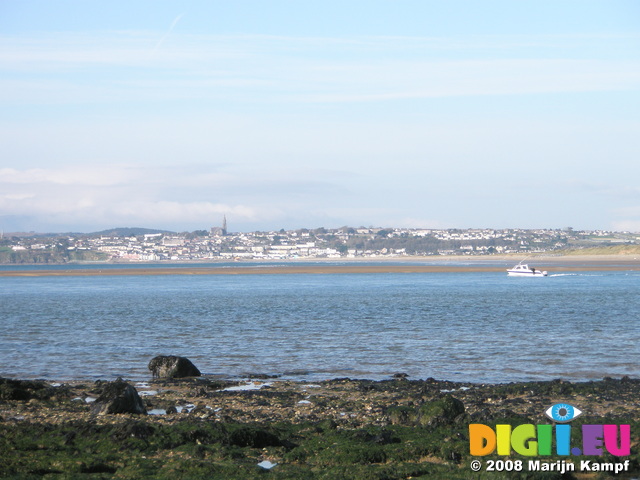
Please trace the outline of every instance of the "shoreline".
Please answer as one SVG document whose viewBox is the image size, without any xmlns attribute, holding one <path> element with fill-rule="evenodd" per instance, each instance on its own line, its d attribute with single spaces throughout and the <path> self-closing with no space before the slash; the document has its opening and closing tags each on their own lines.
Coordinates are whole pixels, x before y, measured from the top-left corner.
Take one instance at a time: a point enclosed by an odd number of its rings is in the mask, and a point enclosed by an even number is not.
<svg viewBox="0 0 640 480">
<path fill-rule="evenodd" d="M 236 379 L 208 376 L 177 378 L 149 378 L 145 380 L 115 379 L 95 379 L 60 381 L 37 379 L 23 379 L 0 376 L 0 424 L 21 421 L 67 422 L 72 419 L 97 420 L 96 416 L 90 414 L 90 407 L 105 385 L 122 381 L 135 388 L 148 410 L 144 417 L 154 421 L 181 420 L 175 414 L 192 412 L 172 411 L 171 406 L 207 404 L 211 409 L 207 418 L 219 419 L 225 417 L 217 408 L 223 409 L 231 407 L 224 402 L 233 403 L 235 421 L 306 421 L 309 416 L 314 420 L 330 417 L 339 422 L 342 416 L 336 409 L 322 401 L 300 402 L 291 404 L 254 402 L 256 397 L 267 398 L 288 393 L 305 400 L 333 397 L 334 401 L 352 401 L 356 398 L 372 402 L 374 396 L 379 403 L 377 414 L 367 407 L 356 415 L 351 415 L 348 424 L 366 423 L 373 420 L 393 423 L 392 419 L 380 417 L 384 410 L 403 404 L 412 405 L 415 400 L 424 399 L 424 392 L 435 398 L 447 395 L 455 396 L 465 404 L 466 413 L 472 416 L 484 408 L 501 409 L 509 405 L 512 413 L 521 414 L 533 413 L 550 402 L 562 401 L 578 403 L 592 416 L 633 414 L 635 420 L 640 421 L 640 405 L 635 401 L 640 384 L 640 379 L 623 376 L 619 378 L 604 377 L 597 380 L 572 381 L 561 379 L 505 382 L 501 383 L 455 381 L 431 378 L 415 379 L 400 372 L 385 379 L 377 380 L 342 377 L 314 381 L 283 379 L 277 376 L 259 375 Z M 130 414 L 113 414 L 103 417 L 108 420 L 131 418 Z M 306 415 L 299 415 L 300 405 L 311 405 L 304 408 Z M 254 412 L 256 406 L 268 407 Z M 48 414 L 44 416 L 42 410 L 49 410 Z"/>
<path fill-rule="evenodd" d="M 85 268 L 78 263 L 74 269 L 51 268 L 65 265 L 29 265 L 30 269 L 8 269 L 11 265 L 3 265 L 6 269 L 0 269 L 0 277 L 75 276 L 173 275 L 303 274 L 355 274 L 378 273 L 476 273 L 503 272 L 518 260 L 514 257 L 504 256 L 486 256 L 463 257 L 433 257 L 372 258 L 293 260 L 260 260 L 241 262 L 237 262 L 237 266 L 210 266 L 219 262 L 188 262 L 173 266 L 165 263 L 132 263 L 128 264 L 112 263 L 104 264 L 105 268 L 100 270 L 101 264 L 91 264 L 92 268 Z M 569 256 L 541 255 L 525 261 L 535 264 L 536 268 L 551 273 L 589 271 L 640 271 L 640 259 L 631 255 L 573 255 Z M 323 265 L 326 263 L 340 263 L 340 265 Z M 300 265 L 300 263 L 313 263 L 313 265 Z M 429 262 L 428 266 L 419 262 Z"/>
<path fill-rule="evenodd" d="M 544 412 L 558 402 L 568 402 L 584 412 L 573 424 L 572 445 L 580 445 L 580 424 L 631 425 L 631 454 L 615 461 L 631 460 L 633 468 L 615 478 L 636 478 L 640 470 L 638 446 L 640 407 L 636 401 L 640 380 L 627 377 L 586 382 L 547 381 L 500 384 L 476 384 L 427 379 L 398 378 L 376 381 L 341 378 L 313 383 L 272 379 L 232 382 L 192 377 L 181 379 L 158 379 L 128 384 L 138 391 L 148 414 L 118 413 L 95 413 L 92 407 L 113 382 L 77 382 L 55 386 L 35 381 L 0 382 L 0 436 L 6 448 L 0 449 L 0 477 L 24 478 L 65 475 L 83 478 L 99 473 L 101 478 L 173 479 L 178 471 L 183 478 L 263 479 L 266 464 L 271 478 L 317 478 L 388 479 L 419 478 L 468 479 L 470 474 L 469 435 L 469 424 L 551 424 Z M 588 457 L 553 457 L 536 457 L 551 464 L 560 459 L 576 462 Z M 482 471 L 473 478 L 494 478 L 495 472 Z M 492 454 L 480 458 L 484 463 L 505 457 Z M 580 479 L 602 478 L 587 474 Z M 545 478 L 568 478 L 560 475 Z"/>
</svg>

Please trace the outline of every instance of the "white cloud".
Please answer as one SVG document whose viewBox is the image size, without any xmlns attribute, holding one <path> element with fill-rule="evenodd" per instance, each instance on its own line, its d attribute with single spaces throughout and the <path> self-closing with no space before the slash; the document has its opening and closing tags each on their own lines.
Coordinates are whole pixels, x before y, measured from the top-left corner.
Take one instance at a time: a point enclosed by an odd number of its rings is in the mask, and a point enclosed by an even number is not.
<svg viewBox="0 0 640 480">
<path fill-rule="evenodd" d="M 54 198 L 50 195 L 41 195 L 28 201 L 10 202 L 0 197 L 0 216 L 17 216 L 30 217 L 35 223 L 81 228 L 84 224 L 92 228 L 105 228 L 116 225 L 159 227 L 173 229 L 187 229 L 206 228 L 217 221 L 225 214 L 238 222 L 254 222 L 259 215 L 253 208 L 241 205 L 216 204 L 209 202 L 152 201 L 138 201 L 117 200 L 110 202 L 95 198 Z"/>
<path fill-rule="evenodd" d="M 142 225 L 171 227 L 175 225 L 190 225 L 207 224 L 225 214 L 248 222 L 256 219 L 260 213 L 254 208 L 241 204 L 218 203 L 206 200 L 195 200 L 199 193 L 188 195 L 190 187 L 188 168 L 179 167 L 150 170 L 142 167 L 99 165 L 93 166 L 66 167 L 45 169 L 25 169 L 5 168 L 0 170 L 0 190 L 5 192 L 0 198 L 0 216 L 27 216 L 49 224 L 70 225 Z M 176 179 L 175 183 L 166 182 L 167 177 Z"/>
<path fill-rule="evenodd" d="M 436 229 L 443 228 L 454 228 L 454 225 L 448 225 L 437 219 L 430 219 L 411 217 L 399 218 L 401 219 L 391 218 L 385 225 L 390 227 L 413 228 Z"/>
<path fill-rule="evenodd" d="M 34 193 L 17 193 L 15 194 L 8 194 L 2 195 L 1 194 L 0 199 L 4 199 L 10 201 L 18 201 L 36 197 Z"/>
<path fill-rule="evenodd" d="M 640 205 L 628 205 L 619 207 L 613 209 L 612 212 L 615 218 L 611 225 L 611 228 L 618 231 L 623 231 L 640 232 Z M 636 191 L 635 200 L 640 192 Z"/>
<path fill-rule="evenodd" d="M 575 191 L 588 193 L 590 195 L 605 198 L 614 198 L 623 200 L 628 199 L 634 199 L 640 197 L 640 187 L 633 185 L 624 185 L 613 183 L 606 183 L 599 181 L 593 181 L 582 179 L 577 179 L 573 178 L 560 183 L 565 185 Z M 640 215 L 640 207 L 629 207 L 616 210 L 617 214 L 622 215 Z M 633 172 L 627 172 L 629 175 Z"/>
<path fill-rule="evenodd" d="M 244 221 L 250 221 L 255 220 L 258 214 L 253 208 L 241 205 L 216 204 L 209 202 L 184 202 L 159 200 L 157 201 L 145 201 L 119 202 L 110 207 L 107 218 L 118 218 L 129 222 L 127 223 L 144 221 L 158 224 L 202 224 L 207 225 L 213 218 L 217 219 L 223 215 L 228 215 Z"/>
<path fill-rule="evenodd" d="M 640 206 L 629 206 L 625 207 L 619 208 L 614 211 L 615 214 L 622 217 L 640 217 Z"/>
<path fill-rule="evenodd" d="M 140 173 L 136 172 L 137 168 L 128 166 L 113 164 L 114 165 L 88 166 L 83 165 L 64 167 L 60 167 L 53 169 L 36 168 L 23 170 L 12 168 L 0 168 L 0 184 L 23 184 L 27 185 L 46 184 L 96 186 L 113 186 L 135 180 Z"/>
<path fill-rule="evenodd" d="M 640 81 L 640 68 L 636 62 L 623 61 L 532 59 L 502 59 L 498 60 L 483 60 L 433 61 L 415 60 L 411 62 L 390 60 L 372 65 L 351 65 L 334 68 L 329 71 L 319 71 L 318 80 L 334 87 L 332 93 L 307 94 L 301 95 L 301 99 L 315 102 L 384 101 L 479 95 L 512 95 L 563 92 L 580 92 L 636 89 Z"/>
<path fill-rule="evenodd" d="M 624 220 L 620 221 L 616 221 L 612 222 L 612 226 L 611 228 L 615 231 L 622 231 L 635 232 L 640 233 L 640 220 Z"/>
</svg>

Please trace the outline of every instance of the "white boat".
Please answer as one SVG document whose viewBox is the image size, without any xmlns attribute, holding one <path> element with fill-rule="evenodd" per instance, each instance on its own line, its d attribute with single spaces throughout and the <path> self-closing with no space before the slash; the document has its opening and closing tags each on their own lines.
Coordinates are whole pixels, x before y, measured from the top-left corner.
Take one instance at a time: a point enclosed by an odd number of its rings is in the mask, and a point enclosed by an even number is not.
<svg viewBox="0 0 640 480">
<path fill-rule="evenodd" d="M 533 267 L 530 267 L 526 264 L 519 263 L 515 266 L 507 270 L 508 276 L 524 276 L 528 277 L 537 276 L 546 276 L 548 275 L 547 271 L 542 271 L 538 270 Z"/>
</svg>

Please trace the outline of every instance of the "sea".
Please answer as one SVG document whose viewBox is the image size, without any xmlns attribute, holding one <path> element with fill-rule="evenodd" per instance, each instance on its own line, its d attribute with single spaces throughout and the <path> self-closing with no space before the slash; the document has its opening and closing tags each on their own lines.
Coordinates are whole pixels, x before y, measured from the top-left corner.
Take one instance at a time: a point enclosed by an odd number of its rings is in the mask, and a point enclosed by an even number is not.
<svg viewBox="0 0 640 480">
<path fill-rule="evenodd" d="M 320 274 L 63 276 L 0 277 L 0 377 L 62 381 L 124 378 L 138 382 L 151 378 L 147 363 L 157 355 L 187 356 L 204 374 L 217 378 L 242 379 L 260 375 L 303 381 L 343 378 L 382 380 L 403 372 L 410 379 L 434 379 L 480 383 L 500 383 L 559 379 L 582 381 L 640 375 L 640 271 L 605 271 L 555 272 L 544 278 L 514 278 L 500 272 L 460 272 L 454 270 L 447 273 L 342 273 Z M 42 267 L 20 267 L 33 271 Z"/>
</svg>

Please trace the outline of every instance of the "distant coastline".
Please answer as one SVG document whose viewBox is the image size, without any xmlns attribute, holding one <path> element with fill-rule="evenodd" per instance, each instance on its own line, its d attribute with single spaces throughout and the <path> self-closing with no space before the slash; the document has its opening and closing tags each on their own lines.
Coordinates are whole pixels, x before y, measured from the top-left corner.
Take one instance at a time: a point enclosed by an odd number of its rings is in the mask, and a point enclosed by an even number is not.
<svg viewBox="0 0 640 480">
<path fill-rule="evenodd" d="M 513 256 L 519 258 L 544 255 L 640 255 L 640 238 L 636 232 L 576 231 L 572 229 L 458 229 L 360 228 L 343 227 L 335 229 L 320 228 L 261 232 L 227 232 L 226 226 L 180 234 L 132 229 L 120 229 L 92 234 L 44 235 L 0 235 L 0 265 L 72 265 L 101 263 L 142 264 L 148 262 L 159 262 L 170 265 L 178 263 L 209 263 L 245 261 L 331 261 L 360 260 L 377 262 L 381 260 L 402 261 L 421 261 L 424 256 L 430 261 L 446 260 L 450 257 L 460 258 Z"/>
</svg>

